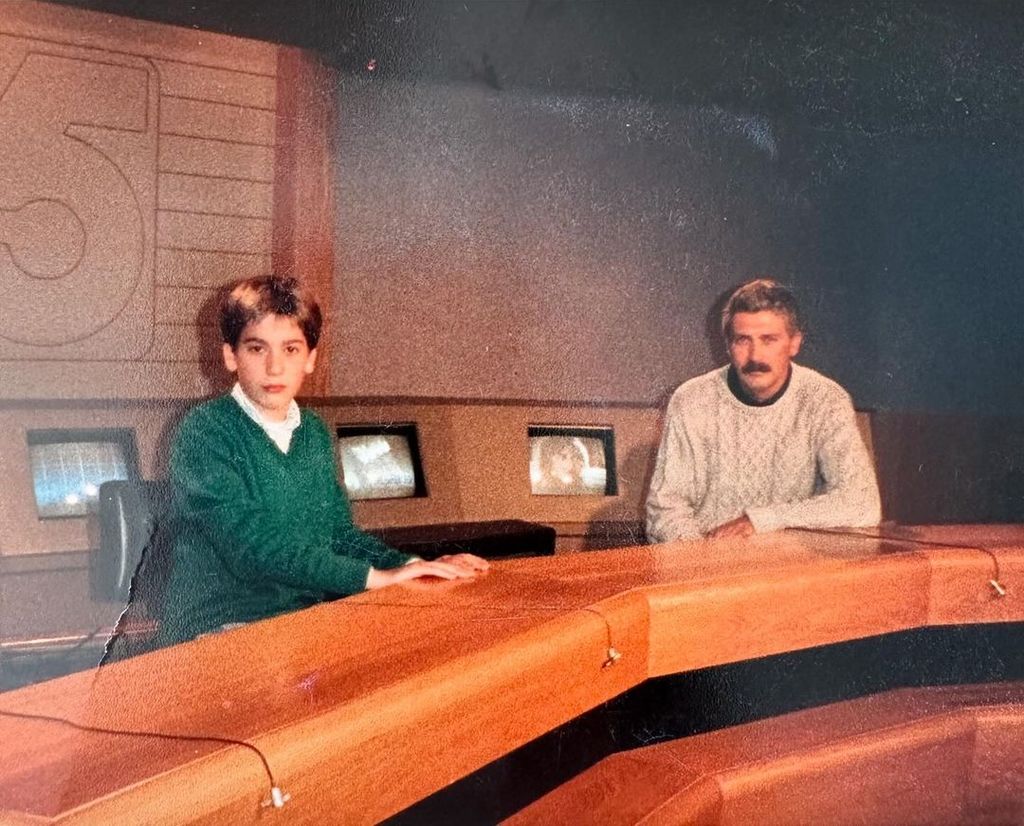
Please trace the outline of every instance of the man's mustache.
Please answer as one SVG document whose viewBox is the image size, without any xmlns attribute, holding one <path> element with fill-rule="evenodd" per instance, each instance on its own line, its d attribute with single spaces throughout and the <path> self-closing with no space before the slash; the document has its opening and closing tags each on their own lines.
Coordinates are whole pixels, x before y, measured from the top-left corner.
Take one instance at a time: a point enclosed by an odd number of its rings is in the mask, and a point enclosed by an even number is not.
<svg viewBox="0 0 1024 826">
<path fill-rule="evenodd" d="M 740 371 L 745 374 L 762 373 L 768 373 L 772 371 L 768 364 L 761 362 L 751 361 L 744 364 Z"/>
</svg>

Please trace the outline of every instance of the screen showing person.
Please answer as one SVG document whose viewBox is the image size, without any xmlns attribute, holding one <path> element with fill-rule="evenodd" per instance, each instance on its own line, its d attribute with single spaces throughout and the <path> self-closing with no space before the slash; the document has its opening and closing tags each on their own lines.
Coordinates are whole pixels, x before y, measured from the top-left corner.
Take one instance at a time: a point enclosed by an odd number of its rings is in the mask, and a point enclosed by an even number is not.
<svg viewBox="0 0 1024 826">
<path fill-rule="evenodd" d="M 129 430 L 113 430 L 58 430 L 28 431 L 27 438 L 37 511 L 39 518 L 83 517 L 98 510 L 99 487 L 104 481 L 138 479 L 134 438 Z"/>
<path fill-rule="evenodd" d="M 589 427 L 531 426 L 528 430 L 531 454 L 530 463 L 531 492 L 535 495 L 614 495 L 616 491 L 614 468 L 613 435 L 611 428 Z"/>
<path fill-rule="evenodd" d="M 361 500 L 426 496 L 414 425 L 385 426 L 343 426 L 338 428 L 338 453 L 345 488 L 350 500 Z"/>
</svg>

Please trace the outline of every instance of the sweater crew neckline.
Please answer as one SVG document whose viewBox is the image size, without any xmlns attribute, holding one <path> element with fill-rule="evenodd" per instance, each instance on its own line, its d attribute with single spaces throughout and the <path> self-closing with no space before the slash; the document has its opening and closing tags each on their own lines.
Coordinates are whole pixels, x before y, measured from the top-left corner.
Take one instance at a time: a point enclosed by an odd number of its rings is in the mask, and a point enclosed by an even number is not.
<svg viewBox="0 0 1024 826">
<path fill-rule="evenodd" d="M 790 364 L 788 373 L 785 381 L 780 389 L 770 397 L 764 400 L 756 399 L 747 392 L 741 382 L 734 366 L 730 365 L 726 372 L 726 384 L 733 398 L 747 407 L 756 408 L 767 408 L 777 403 L 786 393 L 790 386 L 794 372 L 794 366 Z"/>
</svg>

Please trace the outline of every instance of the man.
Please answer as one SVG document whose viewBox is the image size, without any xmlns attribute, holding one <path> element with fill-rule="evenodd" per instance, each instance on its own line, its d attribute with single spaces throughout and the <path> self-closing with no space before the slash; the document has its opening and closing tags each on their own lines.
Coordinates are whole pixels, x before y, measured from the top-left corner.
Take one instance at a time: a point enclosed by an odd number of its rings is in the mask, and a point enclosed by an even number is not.
<svg viewBox="0 0 1024 826">
<path fill-rule="evenodd" d="M 647 502 L 647 534 L 650 542 L 664 542 L 678 539 L 740 537 L 791 527 L 865 527 L 880 521 L 879 493 L 870 459 L 857 427 L 850 397 L 839 385 L 811 369 L 792 363 L 802 344 L 800 319 L 794 295 L 772 280 L 758 279 L 740 286 L 726 303 L 722 321 L 731 364 L 685 382 L 675 391 L 668 405 L 663 434 Z"/>
</svg>

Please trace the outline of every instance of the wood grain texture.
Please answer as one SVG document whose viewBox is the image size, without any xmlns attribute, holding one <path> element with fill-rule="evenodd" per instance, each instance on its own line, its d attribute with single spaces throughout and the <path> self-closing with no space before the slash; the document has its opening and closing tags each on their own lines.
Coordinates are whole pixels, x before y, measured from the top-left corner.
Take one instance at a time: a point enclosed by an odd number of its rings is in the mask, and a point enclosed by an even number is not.
<svg viewBox="0 0 1024 826">
<path fill-rule="evenodd" d="M 474 582 L 409 584 L 288 615 L 111 666 L 6 694 L 0 700 L 0 710 L 54 715 L 91 725 L 244 739 L 262 748 L 283 787 L 294 795 L 287 809 L 290 822 L 377 821 L 668 667 L 691 668 L 928 623 L 931 558 L 949 552 L 941 546 L 905 551 L 905 540 L 784 533 L 750 542 L 697 542 L 498 563 L 488 575 Z M 254 819 L 268 787 L 256 757 L 241 748 L 213 743 L 171 743 L 82 732 L 61 724 L 0 718 L 0 739 L 14 745 L 0 783 L 0 809 L 52 818 L 54 822 L 100 823 L 124 820 L 235 822 Z M 946 789 L 957 778 L 935 756 L 934 739 L 921 735 L 903 754 L 926 762 Z M 1023 527 L 994 536 L 1006 557 L 1024 557 Z M 866 606 L 869 596 L 912 592 L 897 608 Z M 844 778 L 843 764 L 822 753 L 820 777 Z M 737 780 L 730 806 L 755 805 L 753 792 Z M 677 623 L 715 620 L 703 635 L 679 632 Z M 702 798 L 693 815 L 712 816 L 714 800 Z M 623 657 L 612 667 L 603 667 L 610 643 Z M 994 532 L 963 529 L 977 543 Z M 189 797 L 171 811 L 167 801 L 179 799 L 185 787 Z M 767 619 L 771 613 L 794 617 L 790 623 Z M 401 783 L 381 783 L 381 776 L 401 777 Z M 715 609 L 699 614 L 702 597 Z M 154 705 L 152 697 L 176 698 Z"/>
<path fill-rule="evenodd" d="M 612 755 L 507 820 L 517 826 L 590 822 L 606 824 L 669 824 L 698 822 L 718 824 L 937 824 L 1018 822 L 1024 807 L 1024 741 L 1019 737 L 1024 718 L 1024 684 L 898 690 Z"/>
</svg>

